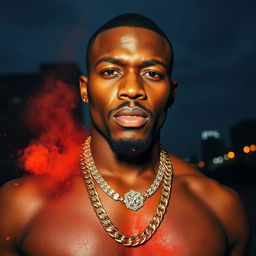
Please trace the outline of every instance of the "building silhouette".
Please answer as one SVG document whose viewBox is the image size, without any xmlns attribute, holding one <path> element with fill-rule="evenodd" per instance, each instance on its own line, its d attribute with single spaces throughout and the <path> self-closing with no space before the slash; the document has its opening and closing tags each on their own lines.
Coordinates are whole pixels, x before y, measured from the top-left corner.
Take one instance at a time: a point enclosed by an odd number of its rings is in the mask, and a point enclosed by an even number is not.
<svg viewBox="0 0 256 256">
<path fill-rule="evenodd" d="M 216 130 L 203 130 L 201 134 L 201 143 L 203 160 L 208 166 L 213 164 L 214 159 L 220 157 L 222 157 L 227 151 L 227 149 L 224 143 L 221 139 L 220 137 L 220 133 Z"/>
<path fill-rule="evenodd" d="M 251 119 L 253 120 L 243 120 L 231 127 L 231 137 L 233 148 L 238 158 L 243 158 L 246 156 L 244 151 L 244 147 L 249 147 L 252 145 L 256 145 L 256 120 Z"/>
</svg>

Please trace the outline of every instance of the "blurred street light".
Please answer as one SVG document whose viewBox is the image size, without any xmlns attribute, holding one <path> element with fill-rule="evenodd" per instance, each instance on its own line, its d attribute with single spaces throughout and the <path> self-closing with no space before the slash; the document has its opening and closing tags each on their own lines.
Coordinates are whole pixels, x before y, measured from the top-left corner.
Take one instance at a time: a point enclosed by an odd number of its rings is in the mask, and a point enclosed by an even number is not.
<svg viewBox="0 0 256 256">
<path fill-rule="evenodd" d="M 235 153 L 231 151 L 229 153 L 228 151 L 228 155 L 227 153 L 229 159 L 231 159 L 235 158 Z"/>
<path fill-rule="evenodd" d="M 244 146 L 243 149 L 244 153 L 249 153 L 250 151 L 250 147 L 248 146 Z"/>
<path fill-rule="evenodd" d="M 250 147 L 250 150 L 253 151 L 251 152 L 256 151 L 256 147 L 253 143 Z"/>
</svg>

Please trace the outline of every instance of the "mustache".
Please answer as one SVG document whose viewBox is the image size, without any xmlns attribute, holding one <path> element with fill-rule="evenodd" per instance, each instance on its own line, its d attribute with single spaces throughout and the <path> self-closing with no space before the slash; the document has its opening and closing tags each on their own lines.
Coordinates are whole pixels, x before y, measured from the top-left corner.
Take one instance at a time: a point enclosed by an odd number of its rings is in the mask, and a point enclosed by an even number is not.
<svg viewBox="0 0 256 256">
<path fill-rule="evenodd" d="M 149 109 L 147 108 L 137 101 L 127 101 L 122 103 L 116 107 L 109 110 L 108 115 L 108 119 L 109 119 L 112 113 L 120 109 L 125 107 L 134 108 L 135 106 L 140 108 L 144 110 L 150 117 L 153 117 L 153 112 Z"/>
</svg>

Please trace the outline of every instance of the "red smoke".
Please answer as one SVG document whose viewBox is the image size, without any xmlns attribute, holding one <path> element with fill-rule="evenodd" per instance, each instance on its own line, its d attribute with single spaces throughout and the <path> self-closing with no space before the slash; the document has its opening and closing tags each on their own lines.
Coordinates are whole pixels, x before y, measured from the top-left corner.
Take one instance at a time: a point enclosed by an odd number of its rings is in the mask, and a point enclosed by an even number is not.
<svg viewBox="0 0 256 256">
<path fill-rule="evenodd" d="M 142 256 L 140 255 L 146 256 L 150 253 L 156 256 L 169 256 L 169 255 L 173 256 L 181 254 L 181 249 L 176 246 L 172 241 L 172 239 L 176 240 L 173 233 L 172 236 L 168 236 L 169 232 L 168 228 L 162 223 L 153 236 L 144 244 L 140 246 L 136 247 L 126 247 L 125 252 L 134 256 Z M 139 213 L 133 212 L 129 212 L 129 214 L 125 215 L 126 220 L 126 224 L 127 224 L 125 229 L 121 231 L 128 235 L 133 236 L 131 235 L 139 234 L 146 228 L 149 223 L 148 216 L 144 215 L 140 215 Z M 155 206 L 149 202 L 145 202 L 154 208 Z"/>
<path fill-rule="evenodd" d="M 28 124 L 37 135 L 37 138 L 32 140 L 29 144 L 23 151 L 20 160 L 24 169 L 37 175 L 44 174 L 48 174 L 58 180 L 63 180 L 67 178 L 73 173 L 79 171 L 79 162 L 80 146 L 85 136 L 84 128 L 75 120 L 73 113 L 74 108 L 77 106 L 77 95 L 73 89 L 63 82 L 60 81 L 53 78 L 48 78 L 42 89 L 28 104 L 26 111 L 26 119 Z"/>
</svg>

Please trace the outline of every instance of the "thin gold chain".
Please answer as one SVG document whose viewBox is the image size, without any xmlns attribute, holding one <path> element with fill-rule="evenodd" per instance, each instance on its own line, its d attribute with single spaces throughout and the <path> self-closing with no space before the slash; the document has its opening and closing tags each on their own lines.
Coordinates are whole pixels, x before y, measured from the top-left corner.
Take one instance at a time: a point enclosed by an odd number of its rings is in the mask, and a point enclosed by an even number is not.
<svg viewBox="0 0 256 256">
<path fill-rule="evenodd" d="M 165 172 L 163 180 L 163 185 L 161 197 L 155 213 L 149 224 L 143 232 L 134 236 L 126 235 L 119 231 L 117 227 L 112 223 L 103 206 L 100 199 L 96 189 L 95 184 L 91 175 L 88 167 L 84 159 L 86 155 L 85 149 L 85 145 L 83 143 L 82 147 L 81 162 L 81 169 L 87 191 L 93 208 L 101 224 L 107 233 L 117 242 L 125 246 L 132 247 L 141 245 L 150 239 L 160 225 L 166 212 L 169 201 L 171 191 L 172 183 L 172 166 L 167 152 L 164 149 L 165 157 Z"/>
</svg>

